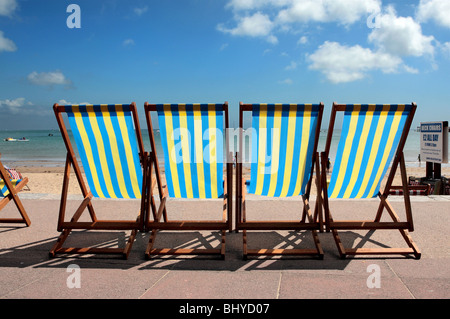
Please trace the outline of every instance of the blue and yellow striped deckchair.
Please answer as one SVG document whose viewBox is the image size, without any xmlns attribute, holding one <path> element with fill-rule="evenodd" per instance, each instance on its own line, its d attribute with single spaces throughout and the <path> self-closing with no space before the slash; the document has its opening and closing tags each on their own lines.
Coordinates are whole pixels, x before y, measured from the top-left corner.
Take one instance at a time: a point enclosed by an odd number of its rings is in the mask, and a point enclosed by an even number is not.
<svg viewBox="0 0 450 319">
<path fill-rule="evenodd" d="M 252 115 L 251 138 L 251 166 L 250 181 L 246 182 L 242 178 L 242 152 L 243 140 L 240 136 L 240 149 L 238 153 L 236 194 L 237 228 L 243 230 L 244 248 L 244 260 L 249 255 L 276 255 L 280 254 L 299 255 L 315 255 L 323 259 L 323 252 L 316 231 L 321 229 L 322 215 L 312 217 L 309 206 L 309 197 L 314 167 L 318 168 L 317 148 L 323 111 L 323 104 L 240 104 L 240 129 L 242 130 L 244 111 L 249 111 Z M 245 201 L 245 192 L 252 194 L 270 197 L 281 198 L 302 195 L 304 206 L 302 218 L 294 221 L 250 221 L 246 220 Z M 247 230 L 269 230 L 311 230 L 315 244 L 316 249 L 247 249 Z M 308 216 L 308 222 L 304 219 Z"/>
<path fill-rule="evenodd" d="M 324 205 L 327 228 L 332 230 L 341 255 L 370 254 L 413 254 L 419 259 L 420 253 L 407 231 L 413 231 L 413 224 L 409 194 L 407 190 L 406 171 L 404 162 L 403 149 L 416 108 L 416 104 L 402 105 L 375 105 L 371 104 L 359 105 L 354 104 L 344 105 L 339 105 L 335 103 L 333 107 L 325 150 L 321 155 L 322 169 L 322 182 L 324 193 Z M 381 228 L 399 229 L 409 246 L 409 249 L 348 249 L 344 248 L 337 233 L 337 229 L 383 229 Z M 327 199 L 351 199 L 372 198 L 378 196 L 381 200 L 375 221 L 337 221 L 332 219 Z M 386 200 L 398 165 L 400 165 L 403 183 L 407 222 L 402 223 L 393 209 Z M 343 112 L 342 128 L 332 172 L 328 187 L 326 177 L 325 167 L 329 154 L 330 146 L 337 112 Z M 380 222 L 381 215 L 386 207 L 394 222 Z M 383 193 L 380 192 L 381 183 L 392 163 L 391 170 Z"/>
<path fill-rule="evenodd" d="M 118 104 L 112 105 L 54 105 L 54 110 L 67 150 L 67 156 L 63 186 L 60 212 L 58 223 L 58 230 L 63 232 L 49 255 L 53 256 L 58 253 L 118 253 L 127 258 L 137 230 L 143 230 L 147 185 L 144 177 L 147 171 L 148 156 L 144 152 L 143 144 L 135 103 L 127 105 Z M 72 229 L 133 230 L 125 249 L 99 248 L 62 248 L 63 243 Z M 141 213 L 136 220 L 103 221 L 97 219 L 91 201 L 92 197 L 98 198 L 131 199 L 141 199 Z M 64 221 L 70 166 L 73 166 L 84 200 L 70 222 Z M 72 143 L 62 116 L 65 113 L 68 121 L 89 188 L 85 185 Z M 77 222 L 87 206 L 93 222 Z"/>
<path fill-rule="evenodd" d="M 24 223 L 28 226 L 30 226 L 31 222 L 26 212 L 24 207 L 17 194 L 28 182 L 28 178 L 26 177 L 19 179 L 13 179 L 0 160 L 0 210 L 2 210 L 12 199 L 15 204 L 22 218 L 0 218 L 0 223 Z M 0 155 L 1 158 L 1 152 Z"/>
<path fill-rule="evenodd" d="M 224 177 L 224 141 L 226 130 L 228 126 L 228 105 L 226 101 L 224 104 L 153 104 L 145 103 L 145 110 L 150 138 L 151 150 L 151 163 L 154 164 L 161 202 L 158 211 L 154 205 L 154 201 L 152 196 L 153 219 L 147 214 L 146 226 L 152 233 L 146 252 L 148 259 L 151 255 L 164 254 L 219 254 L 224 258 L 225 248 L 225 230 L 231 230 L 231 206 L 229 202 L 229 198 L 231 183 L 227 185 L 226 180 L 230 180 L 231 168 L 230 163 L 226 163 L 226 177 Z M 222 232 L 222 243 L 220 249 L 154 249 L 153 246 L 157 230 L 218 230 Z M 168 220 L 166 210 L 166 202 L 167 196 L 166 189 L 169 197 L 189 199 L 214 199 L 223 198 L 224 207 L 222 221 L 210 220 L 206 221 Z M 160 132 L 161 144 L 163 152 L 166 188 L 163 188 L 156 150 L 151 112 L 156 112 Z"/>
</svg>

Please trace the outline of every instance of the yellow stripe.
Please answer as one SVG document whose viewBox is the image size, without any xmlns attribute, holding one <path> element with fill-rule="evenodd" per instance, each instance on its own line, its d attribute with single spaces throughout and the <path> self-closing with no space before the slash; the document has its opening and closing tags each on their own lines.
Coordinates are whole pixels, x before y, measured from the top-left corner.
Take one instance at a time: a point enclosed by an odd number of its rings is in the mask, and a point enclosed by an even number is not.
<svg viewBox="0 0 450 319">
<path fill-rule="evenodd" d="M 187 198 L 193 198 L 192 184 L 190 164 L 189 132 L 187 126 L 187 121 L 186 108 L 184 104 L 179 104 L 179 113 L 180 129 L 180 133 L 182 152 L 182 157 L 183 163 L 185 184 L 186 190 L 186 194 Z"/>
<path fill-rule="evenodd" d="M 194 130 L 195 150 L 197 166 L 197 174 L 198 184 L 199 198 L 206 198 L 205 189 L 205 179 L 204 175 L 203 154 L 203 145 L 202 143 L 203 139 L 202 132 L 202 128 L 201 111 L 200 106 L 195 105 L 193 110 L 194 122 Z"/>
<path fill-rule="evenodd" d="M 166 128 L 166 139 L 168 146 L 168 153 L 169 161 L 171 176 L 166 176 L 166 178 L 172 178 L 172 181 L 174 190 L 174 194 L 177 198 L 181 197 L 176 160 L 177 160 L 175 151 L 174 140 L 173 128 L 172 119 L 172 114 L 170 105 L 164 105 L 164 110 L 165 116 L 164 116 Z"/>
<path fill-rule="evenodd" d="M 94 160 L 92 151 L 91 147 L 82 118 L 78 105 L 73 105 L 72 108 L 73 113 L 83 145 L 88 163 L 89 169 L 91 172 L 92 178 L 94 185 L 94 187 L 99 197 L 105 197 L 100 186 L 98 178 L 98 174 Z"/>
<path fill-rule="evenodd" d="M 365 146 L 367 142 L 367 139 L 372 121 L 373 115 L 374 110 L 375 112 L 375 105 L 369 105 L 368 110 L 365 115 L 364 123 L 358 146 L 356 155 L 354 160 L 353 169 L 351 176 L 351 179 L 347 186 L 344 194 L 344 198 L 349 198 L 352 192 L 358 178 L 359 172 L 361 167 L 362 159 L 364 154 Z"/>
<path fill-rule="evenodd" d="M 215 105 L 208 105 L 208 116 L 209 128 L 210 162 L 211 186 L 211 194 L 212 198 L 218 198 L 217 189 L 217 147 L 216 116 Z M 213 148 L 210 146 L 213 145 Z"/>
<path fill-rule="evenodd" d="M 351 118 L 350 122 L 349 129 L 345 143 L 345 147 L 342 155 L 341 164 L 339 168 L 339 173 L 336 182 L 334 190 L 330 197 L 331 198 L 335 198 L 339 195 L 340 190 L 343 186 L 343 181 L 345 176 L 350 154 L 357 125 L 359 114 L 361 108 L 360 105 L 354 105 L 354 108 L 351 114 Z"/>
<path fill-rule="evenodd" d="M 267 124 L 267 104 L 260 104 L 259 123 L 259 130 L 258 135 L 259 141 L 258 158 L 256 186 L 255 194 L 260 195 L 262 191 L 264 180 L 265 167 L 266 157 L 265 159 L 266 151 Z"/>
<path fill-rule="evenodd" d="M 308 150 L 310 134 L 311 118 L 312 105 L 305 105 L 304 118 L 302 132 L 302 138 L 300 154 L 298 172 L 295 189 L 293 194 L 294 196 L 298 195 L 301 191 L 301 187 L 303 183 L 304 176 L 305 170 L 307 151 Z"/>
<path fill-rule="evenodd" d="M 374 164 L 376 159 L 377 154 L 377 150 L 379 149 L 384 126 L 385 126 L 386 121 L 389 109 L 390 109 L 390 105 L 383 105 L 383 109 L 380 113 L 375 135 L 370 153 L 370 155 L 365 172 L 365 174 L 359 191 L 355 198 L 362 198 L 363 194 L 364 194 L 369 182 L 371 174 L 374 168 Z"/>
<path fill-rule="evenodd" d="M 277 105 L 278 109 L 275 109 L 274 114 L 274 120 L 272 136 L 272 149 L 271 172 L 269 189 L 268 194 L 269 197 L 273 197 L 275 193 L 278 175 L 279 164 L 279 160 L 280 154 L 279 155 L 280 147 L 281 124 L 281 120 L 282 110 L 281 105 Z"/>
<path fill-rule="evenodd" d="M 114 132 L 110 114 L 108 112 L 108 116 L 104 116 L 104 121 L 105 127 L 108 133 L 108 136 L 110 140 L 110 144 L 112 156 L 117 177 L 119 189 L 123 197 L 130 198 L 130 193 L 129 195 L 126 187 L 123 174 L 123 170 L 120 158 L 118 149 L 116 136 Z M 104 111 L 105 115 L 106 115 L 107 110 Z"/>
<path fill-rule="evenodd" d="M 90 124 L 93 132 L 97 147 L 101 169 L 104 180 L 108 193 L 111 198 L 118 198 L 114 191 L 111 180 L 111 177 L 106 157 L 105 147 L 103 141 L 103 137 L 98 126 L 97 117 L 94 111 L 93 106 L 86 106 L 86 108 Z"/>
<path fill-rule="evenodd" d="M 394 140 L 401 118 L 404 109 L 404 105 L 399 105 L 394 117 L 391 127 L 389 136 L 385 148 L 381 163 L 380 164 L 375 178 L 375 182 L 372 186 L 370 190 L 369 195 L 373 193 L 377 185 L 379 180 L 382 178 L 381 174 L 383 173 L 383 169 L 386 165 L 388 157 L 393 145 Z"/>
<path fill-rule="evenodd" d="M 288 194 L 290 180 L 292 172 L 293 153 L 295 137 L 296 122 L 297 118 L 296 116 L 297 110 L 297 105 L 291 105 L 289 113 L 288 126 L 286 154 L 285 172 L 284 174 L 283 185 L 280 197 L 284 197 Z"/>
</svg>

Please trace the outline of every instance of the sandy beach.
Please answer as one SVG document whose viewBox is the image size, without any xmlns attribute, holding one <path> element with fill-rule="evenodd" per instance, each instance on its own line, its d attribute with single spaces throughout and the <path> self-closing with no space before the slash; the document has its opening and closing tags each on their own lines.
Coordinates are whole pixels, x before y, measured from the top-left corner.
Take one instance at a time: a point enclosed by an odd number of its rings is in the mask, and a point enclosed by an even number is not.
<svg viewBox="0 0 450 319">
<path fill-rule="evenodd" d="M 16 169 L 29 179 L 29 183 L 28 184 L 29 190 L 24 190 L 25 192 L 36 193 L 57 194 L 61 194 L 62 185 L 64 174 L 64 167 L 50 167 L 28 166 L 17 166 Z M 420 177 L 424 177 L 426 172 L 425 164 L 422 164 L 421 167 L 417 167 L 411 166 L 407 167 L 407 172 L 408 176 Z M 69 186 L 69 194 L 81 194 L 75 175 L 72 168 Z M 447 178 L 450 178 L 450 167 L 441 167 L 441 175 Z M 393 184 L 394 185 L 401 185 L 401 177 L 398 169 Z M 250 170 L 244 167 L 244 178 L 250 179 Z M 314 183 L 311 191 L 311 195 L 316 195 L 316 190 Z M 383 188 L 385 183 L 384 181 L 382 184 L 382 190 Z"/>
</svg>

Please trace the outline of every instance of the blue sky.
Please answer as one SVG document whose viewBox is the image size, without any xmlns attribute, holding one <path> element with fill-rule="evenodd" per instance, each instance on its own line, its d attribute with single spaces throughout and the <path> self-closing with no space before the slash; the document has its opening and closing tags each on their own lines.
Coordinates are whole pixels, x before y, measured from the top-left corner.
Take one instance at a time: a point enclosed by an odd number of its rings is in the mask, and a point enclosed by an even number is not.
<svg viewBox="0 0 450 319">
<path fill-rule="evenodd" d="M 323 127 L 327 125 L 332 103 L 418 103 L 414 126 L 423 121 L 450 120 L 450 0 L 321 0 L 137 0 L 133 1 L 117 0 L 0 0 L 0 129 L 51 129 L 57 127 L 52 110 L 53 103 L 129 103 L 133 101 L 142 109 L 146 100 L 152 103 L 217 103 L 228 101 L 231 109 L 231 126 L 238 126 L 238 103 L 325 103 Z M 68 28 L 67 19 L 75 12 L 66 10 L 71 3 L 80 7 L 80 28 Z"/>
</svg>

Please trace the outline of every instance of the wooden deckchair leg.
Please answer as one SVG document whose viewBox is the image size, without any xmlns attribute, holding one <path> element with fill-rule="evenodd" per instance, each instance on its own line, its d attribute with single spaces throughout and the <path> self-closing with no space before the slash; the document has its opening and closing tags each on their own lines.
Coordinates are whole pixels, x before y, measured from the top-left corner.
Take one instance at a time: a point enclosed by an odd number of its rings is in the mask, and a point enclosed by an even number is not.
<svg viewBox="0 0 450 319">
<path fill-rule="evenodd" d="M 324 254 L 318 235 L 316 230 L 312 230 L 311 232 L 313 237 L 314 243 L 318 252 L 319 258 L 319 259 L 323 259 L 324 258 Z M 315 221 L 311 213 L 308 199 L 304 196 L 302 196 L 303 200 L 304 207 L 306 212 L 307 212 L 307 216 L 310 223 L 314 223 Z"/>
<path fill-rule="evenodd" d="M 240 192 L 241 190 L 240 196 L 241 194 L 240 209 L 241 209 L 240 216 L 241 220 L 238 222 L 245 223 L 246 221 L 246 203 L 245 198 L 246 192 L 245 181 L 242 177 L 241 180 L 241 185 Z M 247 235 L 247 230 L 243 229 L 242 235 L 243 243 L 243 260 L 247 260 L 248 256 Z"/>
<path fill-rule="evenodd" d="M 9 192 L 9 193 L 4 199 L 0 201 L 0 210 L 11 200 L 14 202 L 22 218 L 20 219 L 15 218 L 11 219 L 0 219 L 1 222 L 14 223 L 24 223 L 28 226 L 30 226 L 31 222 L 19 198 L 17 193 L 28 183 L 28 177 L 23 178 L 21 182 L 20 182 L 15 186 L 11 183 L 9 175 L 0 160 L 0 179 L 3 179 Z"/>
<path fill-rule="evenodd" d="M 19 198 L 17 193 L 28 183 L 28 178 L 25 177 L 21 182 L 14 187 L 10 181 L 3 178 L 6 184 L 9 191 L 9 194 L 0 201 L 0 211 L 7 204 L 12 200 L 17 208 L 22 218 L 4 218 L 0 219 L 0 222 L 5 223 L 25 223 L 28 228 L 31 224 L 31 221 L 26 212 Z"/>
</svg>

